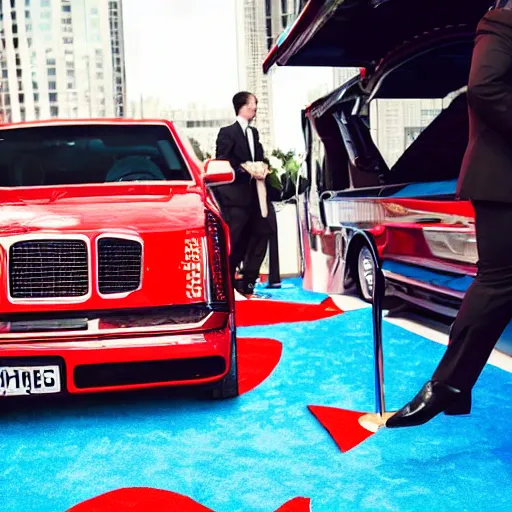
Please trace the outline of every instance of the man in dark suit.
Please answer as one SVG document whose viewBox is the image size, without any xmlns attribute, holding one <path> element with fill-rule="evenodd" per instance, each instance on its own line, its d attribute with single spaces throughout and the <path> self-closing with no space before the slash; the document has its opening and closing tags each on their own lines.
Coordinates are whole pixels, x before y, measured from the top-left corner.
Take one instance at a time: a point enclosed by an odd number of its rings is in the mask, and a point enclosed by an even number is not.
<svg viewBox="0 0 512 512">
<path fill-rule="evenodd" d="M 254 120 L 257 110 L 257 99 L 253 94 L 244 91 L 236 94 L 233 98 L 233 106 L 237 117 L 234 124 L 220 129 L 216 145 L 216 158 L 228 160 L 235 171 L 235 182 L 215 188 L 215 195 L 220 206 L 223 217 L 230 229 L 231 247 L 230 259 L 231 275 L 233 282 L 237 266 L 243 261 L 243 281 L 240 291 L 245 294 L 252 294 L 255 283 L 258 278 L 261 265 L 265 257 L 269 237 L 276 223 L 274 210 L 271 203 L 275 198 L 275 191 L 266 178 L 268 213 L 266 218 L 262 217 L 256 189 L 255 179 L 241 166 L 247 162 L 266 162 L 258 131 L 250 123 Z"/>
<path fill-rule="evenodd" d="M 458 185 L 458 197 L 471 200 L 475 211 L 477 244 L 479 256 L 477 276 L 465 295 L 458 315 L 450 331 L 449 345 L 431 380 L 427 382 L 417 396 L 387 421 L 386 426 L 391 427 L 415 426 L 425 423 L 441 412 L 450 415 L 469 414 L 471 409 L 471 392 L 500 336 L 512 318 L 512 82 L 512 0 L 500 0 L 483 18 L 478 25 L 467 93 L 470 125 L 469 141 L 464 158 Z"/>
</svg>

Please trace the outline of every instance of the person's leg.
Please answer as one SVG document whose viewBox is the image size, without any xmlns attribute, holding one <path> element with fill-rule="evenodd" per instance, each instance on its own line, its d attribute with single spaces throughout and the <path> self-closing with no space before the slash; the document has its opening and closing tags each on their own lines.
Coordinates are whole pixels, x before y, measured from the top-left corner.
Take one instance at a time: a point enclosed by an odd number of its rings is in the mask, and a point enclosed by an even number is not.
<svg viewBox="0 0 512 512">
<path fill-rule="evenodd" d="M 244 258 L 247 246 L 247 242 L 246 238 L 247 234 L 247 228 L 249 220 L 249 214 L 247 209 L 240 207 L 226 207 L 222 209 L 222 215 L 229 228 L 230 234 L 231 251 L 229 256 L 231 276 L 233 287 L 235 283 L 235 273 L 238 266 Z"/>
<path fill-rule="evenodd" d="M 428 421 L 444 410 L 448 414 L 462 414 L 470 412 L 470 394 L 482 371 L 493 349 L 507 325 L 512 319 L 512 238 L 509 234 L 512 223 L 512 205 L 507 204 L 475 202 L 476 222 L 476 234 L 479 257 L 477 276 L 465 295 L 457 317 L 450 331 L 450 343 L 431 380 L 427 383 L 416 397 L 387 421 L 386 427 L 400 427 L 420 425 Z"/>
<path fill-rule="evenodd" d="M 248 294 L 252 293 L 252 287 L 249 291 L 245 283 L 245 277 L 246 273 L 245 271 L 246 261 L 250 243 L 251 243 L 251 231 L 250 227 L 251 223 L 248 215 L 248 219 L 244 228 L 240 236 L 240 241 L 237 247 L 237 252 L 236 256 L 238 273 L 237 274 L 238 279 L 235 282 L 234 286 L 236 290 L 243 294 Z"/>
<path fill-rule="evenodd" d="M 493 349 L 504 330 L 512 318 L 512 238 L 509 234 L 512 223 L 512 205 L 504 205 L 497 203 L 475 203 L 477 239 L 479 258 L 477 276 L 465 295 L 457 317 L 450 331 L 450 343 L 433 376 L 433 380 L 441 381 L 464 392 L 471 391 L 482 371 Z"/>
<path fill-rule="evenodd" d="M 246 257 L 244 261 L 244 282 L 249 288 L 253 288 L 258 278 L 259 278 L 261 266 L 265 258 L 268 245 L 268 235 L 262 234 L 254 234 L 251 238 Z"/>
<path fill-rule="evenodd" d="M 276 215 L 273 209 L 269 207 L 267 219 L 262 217 L 259 208 L 259 204 L 253 211 L 249 223 L 250 237 L 243 265 L 244 269 L 244 287 L 250 292 L 254 287 L 260 273 L 261 266 L 265 258 L 271 233 L 272 217 Z"/>
</svg>

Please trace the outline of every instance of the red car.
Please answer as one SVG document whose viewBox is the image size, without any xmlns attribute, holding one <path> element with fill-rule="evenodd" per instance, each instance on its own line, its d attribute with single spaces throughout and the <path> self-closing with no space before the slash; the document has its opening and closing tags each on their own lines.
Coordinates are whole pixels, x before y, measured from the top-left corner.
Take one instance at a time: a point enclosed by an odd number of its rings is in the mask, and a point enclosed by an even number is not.
<svg viewBox="0 0 512 512">
<path fill-rule="evenodd" d="M 208 187 L 233 181 L 235 174 L 227 162 L 211 160 L 204 167 L 195 156 L 191 145 L 168 121 L 60 120 L 45 122 L 0 125 L 0 396 L 96 392 L 170 385 L 203 385 L 213 398 L 226 398 L 238 395 L 234 302 L 228 269 L 228 233 Z"/>
</svg>

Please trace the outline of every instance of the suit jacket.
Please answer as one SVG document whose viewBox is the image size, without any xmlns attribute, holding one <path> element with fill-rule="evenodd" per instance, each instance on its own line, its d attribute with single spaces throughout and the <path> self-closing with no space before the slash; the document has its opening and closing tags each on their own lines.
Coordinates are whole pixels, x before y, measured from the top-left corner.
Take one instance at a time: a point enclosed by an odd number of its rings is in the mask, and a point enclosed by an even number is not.
<svg viewBox="0 0 512 512">
<path fill-rule="evenodd" d="M 483 17 L 478 26 L 468 86 L 469 138 L 461 169 L 457 189 L 458 196 L 464 199 L 481 200 L 512 203 L 512 10 L 492 10 Z"/>
<path fill-rule="evenodd" d="M 219 186 L 215 187 L 215 195 L 221 207 L 238 206 L 252 206 L 257 199 L 254 180 L 246 171 L 241 168 L 241 164 L 252 160 L 250 149 L 246 136 L 240 124 L 236 122 L 231 125 L 221 128 L 218 135 L 216 143 L 216 158 L 229 161 L 235 172 L 235 180 L 232 184 Z M 249 126 L 248 129 L 252 130 L 254 142 L 254 161 L 265 161 L 264 151 L 260 141 L 257 129 Z M 267 179 L 267 197 L 271 200 L 277 200 L 274 188 L 270 186 Z"/>
</svg>

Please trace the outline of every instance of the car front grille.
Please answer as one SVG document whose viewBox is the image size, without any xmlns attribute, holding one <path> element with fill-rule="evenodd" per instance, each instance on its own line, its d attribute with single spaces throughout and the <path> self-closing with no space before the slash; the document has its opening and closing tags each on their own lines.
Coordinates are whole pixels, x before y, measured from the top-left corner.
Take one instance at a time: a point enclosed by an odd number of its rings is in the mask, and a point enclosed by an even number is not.
<svg viewBox="0 0 512 512">
<path fill-rule="evenodd" d="M 140 286 L 141 282 L 142 260 L 142 244 L 138 241 L 120 238 L 110 237 L 106 237 L 98 239 L 98 288 L 100 293 L 105 295 L 109 294 L 126 293 L 137 290 Z"/>
<path fill-rule="evenodd" d="M 10 296 L 14 299 L 30 299 L 65 298 L 69 299 L 79 298 L 88 294 L 89 290 L 88 245 L 82 240 L 65 239 L 59 240 L 43 240 L 27 240 L 14 243 L 9 250 L 9 286 Z"/>
</svg>

